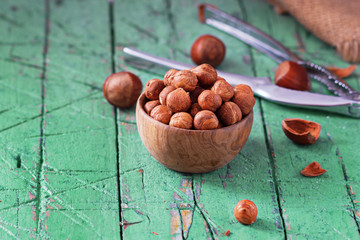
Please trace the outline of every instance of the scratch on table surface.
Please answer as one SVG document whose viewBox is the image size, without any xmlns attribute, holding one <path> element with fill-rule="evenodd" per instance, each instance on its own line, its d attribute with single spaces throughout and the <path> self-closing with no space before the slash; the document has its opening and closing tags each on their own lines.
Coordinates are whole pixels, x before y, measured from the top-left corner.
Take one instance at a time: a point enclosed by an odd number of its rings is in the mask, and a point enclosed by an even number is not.
<svg viewBox="0 0 360 240">
<path fill-rule="evenodd" d="M 287 230 L 291 231 L 289 230 L 291 230 L 291 226 L 290 221 L 288 217 L 288 214 L 284 214 L 285 223 L 287 228 Z"/>
</svg>

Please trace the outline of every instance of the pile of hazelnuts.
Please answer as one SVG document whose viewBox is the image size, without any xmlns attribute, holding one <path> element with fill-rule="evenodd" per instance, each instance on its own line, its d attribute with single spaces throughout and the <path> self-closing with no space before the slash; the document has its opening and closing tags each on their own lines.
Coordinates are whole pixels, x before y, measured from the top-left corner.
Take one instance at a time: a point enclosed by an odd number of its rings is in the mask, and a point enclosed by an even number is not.
<svg viewBox="0 0 360 240">
<path fill-rule="evenodd" d="M 163 123 L 171 126 L 185 129 L 208 130 L 215 129 L 234 124 L 238 122 L 246 115 L 250 113 L 255 103 L 255 99 L 251 88 L 247 85 L 241 84 L 233 87 L 223 78 L 217 75 L 216 71 L 210 64 L 202 64 L 188 70 L 180 70 L 170 69 L 164 76 L 164 80 L 156 79 L 152 79 L 146 83 L 144 93 L 148 101 L 144 104 L 144 110 L 153 118 Z"/>
</svg>

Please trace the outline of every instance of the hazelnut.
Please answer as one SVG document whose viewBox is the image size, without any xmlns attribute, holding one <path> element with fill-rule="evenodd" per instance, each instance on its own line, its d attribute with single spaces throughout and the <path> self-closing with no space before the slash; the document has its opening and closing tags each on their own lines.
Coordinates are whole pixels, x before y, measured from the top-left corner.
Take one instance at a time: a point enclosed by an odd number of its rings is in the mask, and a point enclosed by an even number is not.
<svg viewBox="0 0 360 240">
<path fill-rule="evenodd" d="M 196 103 L 198 100 L 198 96 L 205 90 L 201 87 L 199 86 L 195 86 L 197 87 L 192 91 L 189 93 L 191 100 L 192 103 Z"/>
<path fill-rule="evenodd" d="M 198 65 L 205 63 L 212 65 L 214 67 L 216 67 L 221 64 L 225 56 L 226 50 L 224 43 L 219 39 L 211 35 L 203 35 L 196 39 L 192 46 L 190 55 L 194 63 Z"/>
<path fill-rule="evenodd" d="M 221 123 L 225 126 L 228 126 L 236 123 L 241 120 L 242 116 L 241 110 L 240 109 L 235 103 L 231 102 L 225 102 L 220 108 L 217 112 L 218 119 L 219 119 Z"/>
<path fill-rule="evenodd" d="M 198 80 L 195 74 L 192 72 L 188 70 L 183 70 L 176 72 L 173 76 L 170 84 L 176 88 L 182 88 L 186 91 L 193 91 L 195 88 L 198 82 Z"/>
<path fill-rule="evenodd" d="M 160 101 L 158 100 L 153 100 L 148 102 L 144 105 L 144 109 L 149 115 L 151 111 L 151 110 L 157 106 L 160 105 Z"/>
<path fill-rule="evenodd" d="M 151 110 L 150 115 L 150 116 L 156 120 L 161 122 L 165 124 L 168 124 L 171 118 L 172 114 L 171 110 L 166 106 L 164 105 L 158 105 Z"/>
<path fill-rule="evenodd" d="M 194 125 L 195 129 L 200 130 L 209 130 L 218 128 L 219 122 L 216 116 L 213 112 L 206 110 L 202 110 L 195 115 L 194 120 Z"/>
<path fill-rule="evenodd" d="M 142 85 L 141 80 L 137 76 L 130 72 L 119 72 L 111 75 L 107 77 L 103 85 L 103 93 L 106 100 L 111 104 L 117 107 L 124 108 L 129 108 L 134 104 L 141 93 Z"/>
<path fill-rule="evenodd" d="M 179 113 L 175 113 L 171 118 L 169 124 L 170 126 L 180 128 L 187 129 L 191 129 L 193 125 L 193 118 L 189 113 L 183 112 L 177 112 Z"/>
<path fill-rule="evenodd" d="M 199 104 L 197 103 L 196 103 L 192 104 L 192 105 L 189 112 L 190 112 L 190 113 L 194 118 L 195 116 L 198 112 L 202 110 Z"/>
<path fill-rule="evenodd" d="M 176 88 L 172 86 L 168 86 L 166 87 L 161 91 L 159 95 L 159 99 L 161 104 L 166 105 L 166 98 L 169 93 L 176 89 Z"/>
<path fill-rule="evenodd" d="M 223 102 L 229 101 L 233 96 L 234 94 L 234 90 L 232 86 L 225 80 L 217 80 L 214 84 L 211 90 L 217 94 L 221 97 Z"/>
<path fill-rule="evenodd" d="M 146 83 L 144 92 L 146 97 L 151 100 L 157 100 L 159 99 L 159 95 L 161 91 L 162 91 L 165 86 L 163 81 L 159 79 L 152 79 Z"/>
<path fill-rule="evenodd" d="M 242 85 L 237 85 L 235 88 L 235 93 L 233 98 L 232 101 L 238 105 L 241 111 L 243 116 L 248 114 L 253 108 L 253 105 L 254 107 L 256 101 L 254 97 L 253 93 L 250 87 L 246 85 L 240 84 Z"/>
<path fill-rule="evenodd" d="M 178 88 L 168 94 L 166 100 L 166 104 L 170 109 L 173 113 L 180 112 L 185 112 L 189 109 L 191 105 L 191 101 L 190 97 L 184 89 L 180 88 Z"/>
<path fill-rule="evenodd" d="M 283 61 L 278 67 L 275 73 L 275 78 L 274 76 L 275 84 L 277 85 L 285 88 L 303 91 L 306 91 L 311 90 L 311 81 L 309 77 L 308 76 L 307 71 L 304 67 L 297 63 L 292 61 Z"/>
<path fill-rule="evenodd" d="M 211 87 L 217 80 L 217 73 L 216 71 L 211 65 L 207 64 L 202 64 L 198 66 L 190 69 L 190 71 L 191 71 L 196 74 L 198 81 L 200 86 L 207 88 L 207 87 Z"/>
<path fill-rule="evenodd" d="M 241 84 L 234 86 L 234 93 L 240 92 L 249 94 L 253 94 L 253 92 L 250 86 L 249 86 L 245 84 Z"/>
<path fill-rule="evenodd" d="M 198 98 L 198 102 L 201 108 L 205 110 L 209 110 L 213 112 L 214 112 L 221 106 L 222 102 L 222 101 L 221 97 L 217 94 L 210 90 L 204 90 L 199 96 Z"/>
<path fill-rule="evenodd" d="M 170 69 L 169 72 L 168 70 L 164 76 L 164 83 L 166 86 L 170 86 L 171 84 L 172 79 L 175 73 L 179 71 L 175 69 Z"/>
<path fill-rule="evenodd" d="M 258 211 L 256 206 L 252 201 L 245 199 L 238 202 L 234 210 L 234 213 L 235 217 L 240 223 L 248 225 L 254 223 L 256 219 Z"/>
</svg>

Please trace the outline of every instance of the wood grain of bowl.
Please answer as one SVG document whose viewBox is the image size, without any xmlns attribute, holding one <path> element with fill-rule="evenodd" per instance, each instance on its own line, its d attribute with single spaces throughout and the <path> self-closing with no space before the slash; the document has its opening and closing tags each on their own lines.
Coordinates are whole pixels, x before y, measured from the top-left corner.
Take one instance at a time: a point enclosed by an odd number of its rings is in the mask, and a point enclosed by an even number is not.
<svg viewBox="0 0 360 240">
<path fill-rule="evenodd" d="M 171 127 L 152 118 L 144 111 L 144 105 L 146 101 L 144 94 L 141 94 L 137 102 L 136 111 L 136 118 L 138 131 L 144 145 L 151 155 L 159 162 L 168 168 L 176 171 L 190 173 L 203 173 L 215 170 L 224 166 L 233 160 L 243 147 L 247 140 L 251 130 L 253 121 L 253 110 L 239 122 L 231 126 L 213 130 L 187 130 L 179 128 Z"/>
</svg>

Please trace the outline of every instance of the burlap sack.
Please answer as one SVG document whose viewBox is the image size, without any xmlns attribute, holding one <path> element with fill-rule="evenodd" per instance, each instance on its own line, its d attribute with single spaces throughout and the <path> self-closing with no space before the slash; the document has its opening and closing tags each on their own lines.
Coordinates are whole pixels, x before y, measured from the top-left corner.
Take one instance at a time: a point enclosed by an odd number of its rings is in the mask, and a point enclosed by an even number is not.
<svg viewBox="0 0 360 240">
<path fill-rule="evenodd" d="M 310 31 L 319 38 L 325 42 L 335 47 L 344 60 L 351 62 L 360 62 L 360 0 L 268 0 L 271 4 L 275 6 L 275 10 L 279 13 L 283 13 L 288 12 L 293 16 Z"/>
</svg>

